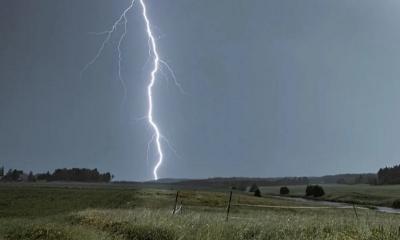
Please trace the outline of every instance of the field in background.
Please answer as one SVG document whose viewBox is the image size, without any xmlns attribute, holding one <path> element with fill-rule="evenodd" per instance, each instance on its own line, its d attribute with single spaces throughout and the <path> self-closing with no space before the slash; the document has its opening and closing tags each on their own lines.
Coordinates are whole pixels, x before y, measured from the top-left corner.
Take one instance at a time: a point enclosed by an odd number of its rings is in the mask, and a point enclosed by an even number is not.
<svg viewBox="0 0 400 240">
<path fill-rule="evenodd" d="M 355 185 L 333 184 L 321 184 L 325 192 L 325 195 L 319 199 L 325 200 L 341 202 L 354 203 L 358 204 L 367 205 L 384 206 L 391 207 L 394 201 L 400 198 L 400 185 L 373 185 L 361 184 Z M 306 185 L 298 185 L 296 186 L 288 186 L 290 191 L 290 196 L 303 197 L 305 194 Z M 275 195 L 279 194 L 279 187 L 260 187 L 262 193 L 266 194 Z"/>
<path fill-rule="evenodd" d="M 0 239 L 46 239 L 50 240 L 77 239 L 141 239 L 145 240 L 172 239 L 294 239 L 377 239 L 400 239 L 400 216 L 396 214 L 387 214 L 369 210 L 358 210 L 358 219 L 352 209 L 307 208 L 320 206 L 316 204 L 299 202 L 268 197 L 259 198 L 240 192 L 234 192 L 229 222 L 225 221 L 228 191 L 205 191 L 183 190 L 179 202 L 183 202 L 182 212 L 172 215 L 176 191 L 167 189 L 143 188 L 135 186 L 101 185 L 36 185 L 0 184 Z M 275 206 L 291 208 L 270 208 Z"/>
</svg>

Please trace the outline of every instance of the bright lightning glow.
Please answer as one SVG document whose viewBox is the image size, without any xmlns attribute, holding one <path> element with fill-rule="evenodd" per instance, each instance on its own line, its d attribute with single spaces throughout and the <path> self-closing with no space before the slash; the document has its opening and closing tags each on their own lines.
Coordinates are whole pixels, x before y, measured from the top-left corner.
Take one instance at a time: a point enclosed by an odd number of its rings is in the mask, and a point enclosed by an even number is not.
<svg viewBox="0 0 400 240">
<path fill-rule="evenodd" d="M 157 172 L 159 168 L 163 161 L 163 157 L 164 157 L 160 140 L 161 136 L 159 128 L 153 119 L 153 103 L 152 90 L 156 80 L 156 75 L 159 69 L 160 58 L 158 53 L 157 48 L 156 42 L 151 29 L 151 25 L 147 15 L 147 10 L 145 5 L 144 0 L 140 0 L 140 1 L 142 7 L 142 11 L 143 17 L 145 21 L 146 27 L 146 32 L 147 32 L 150 44 L 151 55 L 154 57 L 153 62 L 154 66 L 152 70 L 150 75 L 149 84 L 147 88 L 148 100 L 149 107 L 148 112 L 148 121 L 152 128 L 155 133 L 155 140 L 158 156 L 158 160 L 156 165 L 153 170 L 154 178 L 156 180 L 158 180 L 158 176 Z"/>
<path fill-rule="evenodd" d="M 143 119 L 147 119 L 149 124 L 153 131 L 153 135 L 148 143 L 147 150 L 147 160 L 149 154 L 150 146 L 154 141 L 157 151 L 158 157 L 157 162 L 153 170 L 154 179 L 158 181 L 158 176 L 157 172 L 163 161 L 164 157 L 162 149 L 161 141 L 164 140 L 169 148 L 179 157 L 176 151 L 168 141 L 161 133 L 158 126 L 154 120 L 153 115 L 153 88 L 156 81 L 156 76 L 159 70 L 162 74 L 164 67 L 169 73 L 169 75 L 173 80 L 175 84 L 181 92 L 181 93 L 186 94 L 180 84 L 176 79 L 175 74 L 172 69 L 167 63 L 167 62 L 160 59 L 157 49 L 156 39 L 155 38 L 152 31 L 152 27 L 149 19 L 147 15 L 147 9 L 144 0 L 140 0 L 140 4 L 142 8 L 142 13 L 146 29 L 145 29 L 148 36 L 148 44 L 149 60 L 152 59 L 153 67 L 150 74 L 149 82 L 147 86 L 148 109 L 147 116 Z M 129 6 L 128 6 L 114 23 L 110 29 L 102 32 L 92 32 L 92 34 L 99 35 L 104 35 L 106 36 L 96 54 L 85 66 L 81 71 L 81 75 L 92 65 L 96 62 L 101 55 L 107 44 L 111 39 L 113 35 L 116 31 L 119 25 L 124 25 L 123 31 L 119 38 L 117 47 L 118 57 L 118 78 L 124 91 L 123 103 L 127 95 L 126 85 L 122 77 L 121 70 L 122 56 L 121 45 L 127 34 L 127 25 L 128 21 L 126 15 L 133 7 L 136 0 L 132 0 Z"/>
</svg>

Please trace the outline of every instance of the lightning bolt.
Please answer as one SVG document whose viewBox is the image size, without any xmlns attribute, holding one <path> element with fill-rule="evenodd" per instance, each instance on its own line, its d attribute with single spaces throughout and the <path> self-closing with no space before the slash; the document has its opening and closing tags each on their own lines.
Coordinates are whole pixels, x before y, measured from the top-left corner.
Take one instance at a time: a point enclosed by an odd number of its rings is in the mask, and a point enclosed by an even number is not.
<svg viewBox="0 0 400 240">
<path fill-rule="evenodd" d="M 133 8 L 135 1 L 136 0 L 132 0 L 130 4 L 123 12 L 117 20 L 115 21 L 110 30 L 108 30 L 101 32 L 91 32 L 91 34 L 100 35 L 106 35 L 106 36 L 102 43 L 100 47 L 93 58 L 87 63 L 81 71 L 81 78 L 88 68 L 92 65 L 98 60 L 107 44 L 117 29 L 118 25 L 123 24 L 124 24 L 124 30 L 120 38 L 119 39 L 117 48 L 118 54 L 118 78 L 120 82 L 124 92 L 123 99 L 122 103 L 126 100 L 127 92 L 126 85 L 121 75 L 121 64 L 122 60 L 121 45 L 126 35 L 127 31 L 127 22 L 126 14 Z"/>
<path fill-rule="evenodd" d="M 142 12 L 146 27 L 146 31 L 149 39 L 150 45 L 151 55 L 153 55 L 153 68 L 150 74 L 150 78 L 148 88 L 147 86 L 148 102 L 149 106 L 148 111 L 148 121 L 153 130 L 155 134 L 155 140 L 158 156 L 158 160 L 153 170 L 154 179 L 158 181 L 158 176 L 157 172 L 163 161 L 164 156 L 160 140 L 161 136 L 160 131 L 158 126 L 153 119 L 153 101 L 152 90 L 156 80 L 156 74 L 159 70 L 160 60 L 155 39 L 151 29 L 151 25 L 149 19 L 147 15 L 147 9 L 144 0 L 139 0 L 142 7 Z"/>
<path fill-rule="evenodd" d="M 178 156 L 175 150 L 165 137 L 161 134 L 160 129 L 153 117 L 153 88 L 157 80 L 156 76 L 159 71 L 164 74 L 162 70 L 163 66 L 168 71 L 175 84 L 182 93 L 186 94 L 179 82 L 176 79 L 175 73 L 173 71 L 166 61 L 162 60 L 159 55 L 156 40 L 152 31 L 152 26 L 147 14 L 147 7 L 144 0 L 139 0 L 142 10 L 142 14 L 145 25 L 145 30 L 148 37 L 149 53 L 149 57 L 152 58 L 152 69 L 148 80 L 147 91 L 148 110 L 147 115 L 144 119 L 147 119 L 150 126 L 153 131 L 153 134 L 148 144 L 147 151 L 147 157 L 151 143 L 155 142 L 158 158 L 153 170 L 154 179 L 158 181 L 158 170 L 162 163 L 163 163 L 164 155 L 161 141 L 164 140 L 177 156 Z M 118 57 L 118 78 L 124 91 L 123 101 L 126 99 L 127 93 L 126 85 L 122 77 L 121 70 L 122 54 L 121 49 L 121 45 L 125 38 L 127 33 L 127 25 L 128 21 L 126 15 L 134 6 L 135 0 L 132 0 L 130 4 L 122 13 L 119 18 L 115 21 L 110 29 L 102 32 L 97 32 L 91 33 L 97 35 L 104 35 L 106 36 L 95 55 L 84 67 L 81 71 L 81 77 L 86 70 L 97 61 L 102 54 L 103 51 L 117 29 L 119 25 L 124 25 L 123 32 L 119 38 L 117 47 Z"/>
</svg>

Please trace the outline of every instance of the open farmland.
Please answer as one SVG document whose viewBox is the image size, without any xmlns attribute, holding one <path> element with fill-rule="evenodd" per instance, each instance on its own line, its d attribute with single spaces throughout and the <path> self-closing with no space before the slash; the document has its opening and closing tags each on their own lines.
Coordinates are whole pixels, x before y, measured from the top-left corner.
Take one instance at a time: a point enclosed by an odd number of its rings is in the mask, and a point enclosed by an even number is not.
<svg viewBox="0 0 400 240">
<path fill-rule="evenodd" d="M 382 206 L 391 207 L 394 201 L 400 199 L 400 185 L 382 185 L 382 186 L 362 184 L 353 185 L 335 184 L 321 184 L 326 194 L 319 199 L 323 200 L 341 202 L 361 204 L 363 205 Z M 296 186 L 289 186 L 290 192 L 289 196 L 302 197 L 305 193 L 306 185 L 298 185 Z M 274 186 L 270 186 L 266 187 L 261 187 L 261 191 L 265 194 L 272 195 L 278 195 L 280 187 Z"/>
<path fill-rule="evenodd" d="M 302 203 L 270 197 L 256 197 L 240 192 L 233 193 L 231 210 L 228 221 L 225 220 L 228 192 L 181 190 L 178 206 L 182 201 L 182 208 L 177 214 L 172 215 L 176 192 L 175 190 L 141 188 L 137 186 L 100 185 L 96 186 L 80 185 L 63 186 L 51 185 L 4 185 L 0 185 L 0 239 L 142 239 L 285 239 L 399 239 L 400 215 L 380 213 L 369 209 L 358 210 L 358 219 L 355 215 L 353 209 L 344 209 L 328 208 L 316 204 Z"/>
</svg>

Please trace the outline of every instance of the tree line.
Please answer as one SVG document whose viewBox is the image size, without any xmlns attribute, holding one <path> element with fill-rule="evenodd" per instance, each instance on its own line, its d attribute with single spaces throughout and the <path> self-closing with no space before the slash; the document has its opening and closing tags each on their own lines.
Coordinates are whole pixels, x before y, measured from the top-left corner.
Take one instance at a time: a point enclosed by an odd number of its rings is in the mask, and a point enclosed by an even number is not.
<svg viewBox="0 0 400 240">
<path fill-rule="evenodd" d="M 68 169 L 65 168 L 61 169 L 57 169 L 52 173 L 48 172 L 44 173 L 33 174 L 32 171 L 27 174 L 21 170 L 13 169 L 9 169 L 7 173 L 1 178 L 1 181 L 10 182 L 27 181 L 25 182 L 46 181 L 48 182 L 55 181 L 84 182 L 110 182 L 114 176 L 108 172 L 104 173 L 100 173 L 97 169 L 78 168 L 74 168 Z"/>
<path fill-rule="evenodd" d="M 377 174 L 378 180 L 378 184 L 400 184 L 400 165 L 396 165 L 392 167 L 387 167 L 379 169 L 378 173 Z"/>
</svg>

